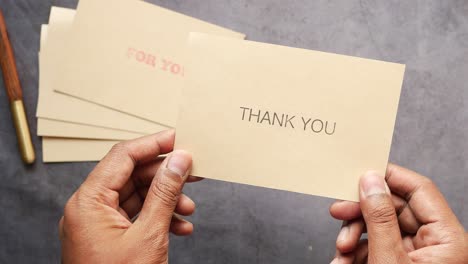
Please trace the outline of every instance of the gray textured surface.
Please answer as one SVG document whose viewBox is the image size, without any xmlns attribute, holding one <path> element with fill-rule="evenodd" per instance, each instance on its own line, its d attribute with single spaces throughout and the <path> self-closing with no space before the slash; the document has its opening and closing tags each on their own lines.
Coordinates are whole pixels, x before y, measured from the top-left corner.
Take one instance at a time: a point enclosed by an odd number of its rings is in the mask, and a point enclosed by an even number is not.
<svg viewBox="0 0 468 264">
<path fill-rule="evenodd" d="M 430 176 L 440 187 L 464 225 L 468 226 L 468 214 L 465 184 L 468 172 L 468 0 L 414 0 L 410 1 L 340 0 L 289 0 L 238 0 L 170 1 L 152 1 L 177 11 L 246 33 L 249 39 L 318 50 L 405 63 L 407 68 L 391 153 L 391 160 Z M 327 208 L 333 200 L 208 180 L 201 183 L 188 187 L 186 191 L 198 204 L 198 210 L 192 219 L 196 226 L 196 233 L 190 238 L 174 238 L 171 242 L 171 263 L 328 263 L 334 253 L 334 240 L 341 223 L 330 219 Z M 20 161 L 5 92 L 0 80 L 0 209 L 0 263 L 44 263 L 59 262 L 60 253 L 56 226 L 66 200 L 79 185 L 95 163 L 41 164 L 41 144 L 39 138 L 33 136 L 39 160 L 33 167 L 25 167 Z M 55 0 L 0 0 L 0 6 L 4 12 L 17 58 L 17 63 L 25 95 L 29 120 L 33 133 L 37 130 L 34 112 L 36 107 L 38 70 L 37 55 L 41 23 L 47 23 L 50 6 L 76 7 L 76 1 Z"/>
</svg>

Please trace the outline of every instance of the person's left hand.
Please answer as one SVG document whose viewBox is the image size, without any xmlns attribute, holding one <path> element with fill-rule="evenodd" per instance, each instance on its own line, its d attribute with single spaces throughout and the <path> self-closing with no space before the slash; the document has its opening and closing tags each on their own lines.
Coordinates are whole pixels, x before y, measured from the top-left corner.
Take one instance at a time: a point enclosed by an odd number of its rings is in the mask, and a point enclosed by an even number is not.
<svg viewBox="0 0 468 264">
<path fill-rule="evenodd" d="M 172 151 L 174 142 L 174 131 L 172 130 L 117 144 L 96 167 L 81 186 L 72 196 L 67 203 L 59 227 L 60 238 L 62 243 L 62 263 L 168 263 L 169 231 L 177 235 L 187 235 L 192 233 L 194 225 L 174 214 L 190 215 L 194 212 L 195 204 L 190 198 L 181 193 L 185 181 L 195 181 L 200 179 L 188 176 L 191 165 L 191 155 L 183 151 L 174 151 L 163 160 L 159 155 Z M 131 220 L 137 216 L 136 221 Z"/>
</svg>

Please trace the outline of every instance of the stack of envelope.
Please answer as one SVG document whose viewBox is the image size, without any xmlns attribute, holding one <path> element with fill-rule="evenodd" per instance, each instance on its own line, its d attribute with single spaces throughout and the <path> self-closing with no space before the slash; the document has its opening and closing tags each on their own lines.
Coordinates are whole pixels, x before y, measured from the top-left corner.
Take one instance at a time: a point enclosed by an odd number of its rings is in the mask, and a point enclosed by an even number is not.
<svg viewBox="0 0 468 264">
<path fill-rule="evenodd" d="M 81 0 L 76 11 L 52 7 L 49 25 L 43 27 L 41 40 L 39 100 L 37 112 L 38 122 L 38 134 L 43 137 L 43 160 L 49 162 L 99 160 L 117 142 L 172 128 L 177 128 L 175 148 L 187 150 L 193 154 L 192 175 L 234 182 L 336 198 L 357 201 L 359 176 L 369 169 L 384 174 L 388 160 L 405 65 L 243 40 L 246 35 L 137 0 Z"/>
<path fill-rule="evenodd" d="M 39 61 L 39 94 L 37 111 L 38 125 L 38 135 L 43 137 L 43 162 L 88 161 L 100 160 L 113 145 L 122 140 L 127 140 L 174 127 L 178 105 L 177 98 L 180 92 L 180 83 L 185 72 L 182 50 L 189 32 L 197 31 L 243 39 L 245 35 L 138 0 L 81 0 L 76 11 L 71 9 L 52 7 L 48 25 L 42 25 Z"/>
</svg>

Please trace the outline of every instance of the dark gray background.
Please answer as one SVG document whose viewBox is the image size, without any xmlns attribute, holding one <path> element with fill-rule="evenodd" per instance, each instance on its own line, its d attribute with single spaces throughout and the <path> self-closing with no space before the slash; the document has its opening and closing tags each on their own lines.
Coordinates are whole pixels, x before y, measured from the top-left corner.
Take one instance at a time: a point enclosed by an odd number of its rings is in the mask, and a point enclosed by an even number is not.
<svg viewBox="0 0 468 264">
<path fill-rule="evenodd" d="M 337 53 L 405 63 L 407 67 L 392 147 L 390 160 L 430 176 L 440 187 L 463 224 L 468 227 L 465 180 L 468 172 L 468 106 L 468 0 L 410 0 L 393 1 L 355 0 L 271 0 L 244 0 L 162 1 L 150 2 L 245 33 L 248 39 Z M 186 191 L 199 204 L 196 214 L 192 219 L 197 229 L 192 237 L 171 239 L 171 263 L 328 263 L 333 256 L 335 239 L 341 223 L 328 216 L 329 199 L 215 181 L 207 181 L 186 187 Z M 33 136 L 39 159 L 34 166 L 27 167 L 22 164 L 18 151 L 7 99 L 0 80 L 0 172 L 0 263 L 44 263 L 59 262 L 60 250 L 56 227 L 66 201 L 96 163 L 42 164 L 40 138 Z M 0 0 L 0 5 L 7 20 L 25 96 L 28 116 L 33 135 L 36 131 L 35 109 L 37 97 L 38 69 L 37 56 L 41 23 L 47 23 L 50 6 L 75 7 L 77 1 L 15 0 Z"/>
</svg>

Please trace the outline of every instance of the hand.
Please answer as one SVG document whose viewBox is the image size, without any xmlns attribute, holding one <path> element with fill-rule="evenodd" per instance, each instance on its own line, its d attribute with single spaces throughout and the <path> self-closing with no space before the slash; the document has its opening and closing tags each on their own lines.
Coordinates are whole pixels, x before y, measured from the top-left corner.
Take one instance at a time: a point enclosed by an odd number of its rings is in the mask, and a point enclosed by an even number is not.
<svg viewBox="0 0 468 264">
<path fill-rule="evenodd" d="M 81 186 L 72 196 L 67 203 L 59 227 L 60 238 L 62 243 L 62 263 L 168 263 L 169 230 L 176 235 L 189 235 L 193 230 L 193 225 L 175 214 L 190 215 L 194 212 L 195 204 L 190 198 L 181 193 L 185 181 L 195 181 L 199 179 L 188 175 L 191 165 L 191 155 L 183 151 L 175 151 L 163 159 L 157 156 L 172 151 L 174 142 L 174 131 L 165 131 L 160 133 L 117 144 L 112 149 L 95 168 Z"/>
<path fill-rule="evenodd" d="M 429 179 L 409 170 L 389 163 L 385 178 L 373 172 L 366 173 L 360 180 L 360 203 L 356 203 L 344 201 L 334 203 L 330 208 L 330 212 L 333 217 L 340 220 L 345 220 L 344 225 L 338 236 L 336 245 L 337 249 L 336 257 L 332 263 L 368 263 L 377 264 L 436 263 L 453 264 L 468 263 L 468 236 L 462 226 L 437 188 Z M 360 240 L 361 234 L 367 230 L 368 240 Z"/>
</svg>

